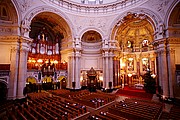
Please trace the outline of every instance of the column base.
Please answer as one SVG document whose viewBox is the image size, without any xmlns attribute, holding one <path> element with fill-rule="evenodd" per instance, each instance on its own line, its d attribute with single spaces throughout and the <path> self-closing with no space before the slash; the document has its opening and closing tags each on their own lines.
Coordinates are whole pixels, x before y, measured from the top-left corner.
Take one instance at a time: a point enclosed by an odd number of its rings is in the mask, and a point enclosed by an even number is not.
<svg viewBox="0 0 180 120">
<path fill-rule="evenodd" d="M 16 98 L 16 96 L 9 96 L 8 95 L 7 100 L 15 100 Z"/>
<path fill-rule="evenodd" d="M 18 96 L 15 98 L 20 99 L 22 99 L 26 97 L 24 96 Z"/>
</svg>

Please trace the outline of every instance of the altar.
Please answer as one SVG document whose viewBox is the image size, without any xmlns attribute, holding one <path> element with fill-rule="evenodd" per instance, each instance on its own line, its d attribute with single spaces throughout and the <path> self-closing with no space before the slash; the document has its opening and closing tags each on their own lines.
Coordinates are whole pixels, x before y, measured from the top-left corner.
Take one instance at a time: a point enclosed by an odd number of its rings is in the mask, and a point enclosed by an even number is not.
<svg viewBox="0 0 180 120">
<path fill-rule="evenodd" d="M 87 72 L 88 79 L 87 82 L 87 86 L 90 92 L 96 92 L 97 84 L 97 79 L 96 78 L 97 74 L 95 70 L 94 70 L 92 66 L 91 69 L 88 71 Z"/>
</svg>

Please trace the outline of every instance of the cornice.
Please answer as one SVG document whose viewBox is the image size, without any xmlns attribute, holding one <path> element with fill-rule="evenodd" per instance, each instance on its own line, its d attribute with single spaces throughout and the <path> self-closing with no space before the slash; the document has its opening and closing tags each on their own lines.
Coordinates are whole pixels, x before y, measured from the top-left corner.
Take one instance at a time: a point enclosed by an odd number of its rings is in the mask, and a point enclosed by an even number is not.
<svg viewBox="0 0 180 120">
<path fill-rule="evenodd" d="M 27 43 L 31 43 L 32 41 L 32 39 L 30 38 L 19 36 L 0 36 L 0 42 L 16 42 Z"/>
<path fill-rule="evenodd" d="M 180 44 L 180 38 L 176 37 L 170 37 L 172 38 L 168 38 L 167 41 L 169 44 Z"/>
<path fill-rule="evenodd" d="M 167 38 L 160 38 L 162 39 L 158 39 L 152 42 L 152 45 L 155 46 L 159 46 L 161 44 L 167 44 Z"/>
<path fill-rule="evenodd" d="M 0 36 L 0 42 L 18 42 L 19 40 L 19 36 Z"/>
</svg>

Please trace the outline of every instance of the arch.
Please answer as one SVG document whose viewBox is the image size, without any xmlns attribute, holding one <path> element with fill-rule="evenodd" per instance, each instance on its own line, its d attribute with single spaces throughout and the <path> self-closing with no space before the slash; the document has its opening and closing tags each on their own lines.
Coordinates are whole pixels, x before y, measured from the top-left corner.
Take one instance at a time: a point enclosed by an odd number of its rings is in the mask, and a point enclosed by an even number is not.
<svg viewBox="0 0 180 120">
<path fill-rule="evenodd" d="M 53 82 L 53 77 L 51 76 L 47 77 L 49 76 L 45 76 L 42 80 L 42 82 L 46 82 L 44 83 L 49 82 Z"/>
<path fill-rule="evenodd" d="M 165 16 L 164 19 L 165 17 L 164 22 L 166 27 L 170 26 L 169 25 L 170 17 L 171 16 L 174 9 L 178 4 L 180 4 L 179 0 L 174 0 L 173 2 L 167 11 Z"/>
<path fill-rule="evenodd" d="M 101 36 L 98 32 L 91 30 L 86 32 L 85 32 L 82 37 L 81 40 L 81 41 L 89 43 L 93 43 L 100 42 L 102 41 L 102 37 Z"/>
<path fill-rule="evenodd" d="M 130 9 L 129 12 L 134 13 L 138 15 L 143 14 L 147 16 L 147 20 L 150 22 L 154 29 L 155 32 L 158 28 L 159 24 L 162 20 L 161 17 L 152 11 L 148 9 L 142 8 L 137 8 L 135 9 Z M 115 39 L 115 33 L 116 35 L 117 26 L 118 28 L 120 24 L 124 17 L 126 17 L 128 12 L 126 11 L 124 12 L 115 18 L 110 26 L 111 26 L 109 32 L 110 30 L 109 36 L 110 34 L 109 38 L 112 40 Z"/>
<path fill-rule="evenodd" d="M 5 80 L 6 78 L 5 79 L 1 78 L 0 77 L 0 82 L 4 83 L 8 88 L 8 82 Z"/>
<path fill-rule="evenodd" d="M 103 40 L 103 38 L 107 38 L 106 37 L 102 30 L 98 28 L 93 27 L 90 27 L 86 28 L 82 30 L 81 31 L 79 34 L 79 35 L 81 39 L 84 34 L 85 33 L 92 30 L 93 31 L 94 31 L 100 34 Z"/>
<path fill-rule="evenodd" d="M 35 78 L 36 77 L 31 76 L 27 77 L 26 82 L 26 83 L 30 83 L 30 81 L 33 85 L 35 82 L 35 84 L 39 81 Z"/>
<path fill-rule="evenodd" d="M 7 99 L 8 90 L 8 86 L 6 81 L 2 79 L 0 79 L 0 101 L 3 101 Z"/>
<path fill-rule="evenodd" d="M 9 0 L 1 0 L 0 5 L 1 10 L 2 8 L 6 11 L 6 15 L 4 16 L 5 15 L 1 16 L 0 20 L 1 18 L 1 22 L 7 23 L 5 24 L 7 25 L 2 27 L 6 29 L 7 29 L 6 27 L 8 27 L 8 29 L 9 33 L 10 32 L 13 31 L 15 32 L 12 34 L 17 34 L 18 32 L 18 27 L 16 27 L 15 31 L 12 27 L 10 28 L 8 26 L 13 26 L 12 25 L 16 26 L 18 25 L 19 21 L 19 16 L 18 12 L 19 13 L 17 8 L 16 7 L 17 5 L 13 2 L 15 1 Z M 9 28 L 11 30 L 9 31 Z"/>
<path fill-rule="evenodd" d="M 59 81 L 61 81 L 64 77 L 66 80 L 66 76 L 60 76 L 56 79 Z"/>
<path fill-rule="evenodd" d="M 30 27 L 30 24 L 34 17 L 41 13 L 46 12 L 54 13 L 55 14 L 62 18 L 65 22 L 67 24 L 66 29 L 68 31 L 65 31 L 71 34 L 69 35 L 68 33 L 67 39 L 70 40 L 72 39 L 73 33 L 73 28 L 74 28 L 72 23 L 68 17 L 62 12 L 58 9 L 48 6 L 44 5 L 44 6 L 37 7 L 34 9 L 28 12 L 25 16 L 23 20 L 23 22 L 26 24 L 24 25 Z"/>
<path fill-rule="evenodd" d="M 60 87 L 61 89 L 65 89 L 67 85 L 67 78 L 65 76 L 61 76 L 57 78 L 59 83 L 60 83 Z"/>
</svg>

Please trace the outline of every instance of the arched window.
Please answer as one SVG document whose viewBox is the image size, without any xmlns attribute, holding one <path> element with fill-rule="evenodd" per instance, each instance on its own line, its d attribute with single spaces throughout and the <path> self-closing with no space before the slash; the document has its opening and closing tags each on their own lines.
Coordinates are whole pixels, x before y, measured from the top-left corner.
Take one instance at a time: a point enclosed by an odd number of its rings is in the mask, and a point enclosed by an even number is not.
<svg viewBox="0 0 180 120">
<path fill-rule="evenodd" d="M 0 19 L 3 20 L 8 20 L 8 14 L 7 7 L 5 6 L 0 6 Z"/>
<path fill-rule="evenodd" d="M 128 48 L 132 48 L 132 42 L 131 41 L 127 41 L 127 46 Z"/>
<path fill-rule="evenodd" d="M 148 40 L 144 39 L 146 40 L 143 40 L 142 45 L 142 47 L 148 47 L 149 43 L 148 45 Z"/>
</svg>

